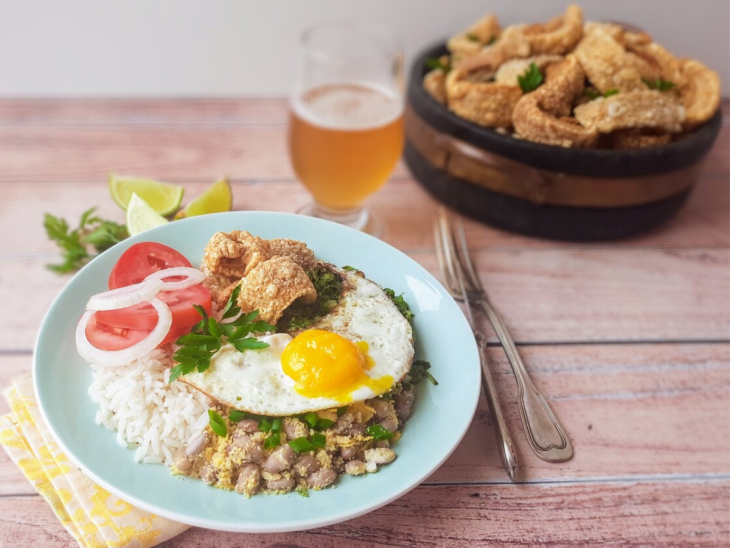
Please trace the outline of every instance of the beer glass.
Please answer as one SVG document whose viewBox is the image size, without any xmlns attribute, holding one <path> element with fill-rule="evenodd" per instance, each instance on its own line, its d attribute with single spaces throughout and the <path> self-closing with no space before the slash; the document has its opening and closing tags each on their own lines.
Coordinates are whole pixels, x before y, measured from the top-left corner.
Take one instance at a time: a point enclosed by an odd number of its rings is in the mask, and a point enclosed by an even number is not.
<svg viewBox="0 0 730 548">
<path fill-rule="evenodd" d="M 401 45 L 393 33 L 386 28 L 373 24 L 346 22 L 321 25 L 305 32 L 302 37 L 303 62 L 291 101 L 288 139 L 290 159 L 296 175 L 313 196 L 314 202 L 298 212 L 337 222 L 377 235 L 381 225 L 363 206 L 364 201 L 386 182 L 401 155 L 403 144 L 403 62 Z"/>
</svg>

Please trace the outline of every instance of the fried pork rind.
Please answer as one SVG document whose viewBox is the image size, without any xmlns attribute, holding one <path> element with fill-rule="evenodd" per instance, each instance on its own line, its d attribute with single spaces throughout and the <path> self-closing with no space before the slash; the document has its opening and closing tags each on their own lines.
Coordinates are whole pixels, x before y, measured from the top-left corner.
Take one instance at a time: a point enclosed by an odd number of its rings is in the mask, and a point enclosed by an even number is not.
<svg viewBox="0 0 730 548">
<path fill-rule="evenodd" d="M 558 55 L 541 55 L 522 59 L 514 59 L 506 62 L 500 66 L 495 76 L 495 80 L 497 83 L 515 86 L 520 84 L 518 82 L 518 77 L 523 75 L 533 63 L 543 72 L 548 65 L 562 61 L 564 58 Z"/>
<path fill-rule="evenodd" d="M 586 128 L 603 133 L 610 133 L 619 129 L 636 128 L 653 128 L 671 133 L 682 131 L 682 123 L 685 118 L 685 109 L 674 94 L 651 90 L 644 90 L 618 94 L 605 98 L 600 98 L 576 107 L 574 111 L 576 119 Z"/>
<path fill-rule="evenodd" d="M 644 130 L 634 129 L 627 129 L 625 130 L 619 130 L 614 132 L 609 135 L 610 148 L 618 150 L 626 150 L 652 148 L 670 143 L 672 140 L 672 134 L 666 133 L 649 133 Z"/>
<path fill-rule="evenodd" d="M 205 263 L 201 264 L 201 271 L 206 275 L 201 284 L 210 291 L 212 300 L 220 308 L 224 307 L 229 299 L 233 291 L 240 281 L 241 277 L 228 276 L 221 274 L 214 274 L 209 271 Z"/>
<path fill-rule="evenodd" d="M 477 54 L 486 45 L 499 35 L 501 28 L 495 15 L 488 14 L 471 26 L 463 33 L 453 37 L 447 42 L 447 48 L 449 52 L 460 58 L 465 58 Z"/>
<path fill-rule="evenodd" d="M 467 58 L 454 61 L 454 66 L 467 72 L 483 69 L 487 69 L 491 71 L 495 71 L 505 62 L 514 58 L 522 58 L 530 56 L 531 52 L 530 44 L 524 38 L 522 34 L 523 25 L 516 25 L 518 26 L 507 27 L 494 44 L 486 46 L 477 54 Z"/>
<path fill-rule="evenodd" d="M 690 129 L 709 120 L 718 108 L 720 103 L 721 85 L 719 76 L 716 72 L 709 69 L 699 62 L 694 60 L 680 60 L 681 77 L 679 90 L 686 114 L 684 124 L 686 129 Z"/>
<path fill-rule="evenodd" d="M 522 93 L 521 89 L 517 86 L 500 84 L 495 82 L 481 83 L 466 81 L 467 72 L 462 69 L 452 69 L 446 77 L 446 89 L 449 109 L 461 117 L 483 126 L 492 127 L 512 127 L 512 112 Z"/>
<path fill-rule="evenodd" d="M 213 235 L 205 249 L 203 262 L 210 273 L 239 278 L 243 277 L 260 262 L 267 259 L 269 255 L 266 241 L 245 231 L 235 230 L 229 233 L 219 232 Z"/>
<path fill-rule="evenodd" d="M 594 25 L 584 36 L 573 52 L 591 83 L 602 93 L 612 90 L 626 92 L 646 89 L 646 85 L 641 78 L 654 79 L 659 77 L 659 71 L 642 58 L 633 53 L 626 51 L 623 46 L 601 25 Z"/>
<path fill-rule="evenodd" d="M 311 270 L 317 263 L 314 253 L 304 242 L 288 239 L 272 239 L 267 241 L 269 257 L 288 257 L 301 266 L 305 270 Z"/>
<path fill-rule="evenodd" d="M 626 32 L 624 36 L 624 43 L 627 50 L 633 53 L 645 61 L 652 67 L 659 77 L 666 81 L 678 84 L 681 78 L 681 74 L 679 61 L 667 50 L 655 42 L 643 42 L 644 35 Z"/>
<path fill-rule="evenodd" d="M 564 14 L 554 18 L 544 24 L 529 25 L 521 30 L 524 38 L 530 45 L 531 55 L 564 55 L 572 51 L 583 35 L 583 16 L 581 8 L 576 5 L 569 5 Z"/>
<path fill-rule="evenodd" d="M 562 62 L 548 66 L 546 70 L 545 84 L 534 91 L 523 96 L 518 102 L 513 114 L 513 120 L 515 129 L 519 136 L 532 141 L 567 147 L 592 148 L 597 144 L 598 132 L 581 127 L 574 119 L 569 117 L 574 102 L 582 93 L 585 76 L 575 57 L 570 55 Z"/>
<path fill-rule="evenodd" d="M 241 289 L 238 300 L 238 304 L 244 313 L 259 310 L 259 319 L 275 324 L 281 317 L 284 311 L 296 300 L 300 298 L 305 302 L 315 302 L 317 294 L 313 285 L 303 268 L 289 257 L 280 256 L 258 263 L 241 281 Z"/>
<path fill-rule="evenodd" d="M 443 69 L 433 69 L 424 76 L 423 83 L 424 89 L 435 99 L 442 104 L 446 104 L 447 99 L 445 83 L 446 75 Z"/>
</svg>

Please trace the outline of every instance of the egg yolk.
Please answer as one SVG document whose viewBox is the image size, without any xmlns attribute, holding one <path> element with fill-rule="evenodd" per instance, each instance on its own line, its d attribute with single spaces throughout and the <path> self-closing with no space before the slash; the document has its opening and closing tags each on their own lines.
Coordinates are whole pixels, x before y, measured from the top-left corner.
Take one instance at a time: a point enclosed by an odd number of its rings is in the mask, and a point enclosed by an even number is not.
<svg viewBox="0 0 730 548">
<path fill-rule="evenodd" d="M 344 403 L 352 401 L 352 392 L 363 386 L 371 388 L 375 394 L 382 394 L 392 386 L 393 377 L 386 375 L 377 379 L 370 378 L 365 372 L 375 364 L 368 354 L 368 344 L 363 341 L 354 343 L 338 334 L 326 331 L 313 329 L 302 333 L 293 339 L 284 350 L 281 357 L 283 372 L 296 382 L 295 390 L 305 397 L 325 397 Z"/>
</svg>

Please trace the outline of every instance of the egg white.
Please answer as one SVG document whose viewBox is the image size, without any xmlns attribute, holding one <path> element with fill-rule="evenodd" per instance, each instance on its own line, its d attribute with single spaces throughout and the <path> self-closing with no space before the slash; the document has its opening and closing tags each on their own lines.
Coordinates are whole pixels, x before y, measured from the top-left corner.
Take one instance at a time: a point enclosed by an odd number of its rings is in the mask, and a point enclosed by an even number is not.
<svg viewBox="0 0 730 548">
<path fill-rule="evenodd" d="M 226 406 L 256 414 L 271 416 L 284 416 L 342 406 L 341 402 L 328 398 L 303 396 L 295 390 L 295 381 L 284 373 L 281 364 L 281 354 L 292 339 L 291 335 L 282 333 L 258 337 L 270 345 L 267 349 L 239 352 L 227 343 L 212 357 L 210 367 L 203 373 L 195 372 L 185 375 L 181 380 L 204 392 Z M 380 286 L 353 272 L 336 270 L 345 282 L 341 300 L 329 314 L 308 328 L 328 331 L 338 334 L 354 343 L 365 340 L 369 346 L 368 353 L 375 365 L 364 373 L 375 380 L 389 374 L 394 379 L 391 388 L 410 371 L 414 353 L 412 328 Z M 370 387 L 360 387 L 350 394 L 351 401 L 360 401 L 377 396 Z"/>
</svg>

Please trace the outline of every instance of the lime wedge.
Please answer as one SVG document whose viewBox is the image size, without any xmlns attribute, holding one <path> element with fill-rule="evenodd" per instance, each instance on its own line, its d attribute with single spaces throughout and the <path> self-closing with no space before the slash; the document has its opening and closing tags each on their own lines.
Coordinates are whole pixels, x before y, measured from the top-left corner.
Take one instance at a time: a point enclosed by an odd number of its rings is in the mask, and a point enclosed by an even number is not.
<svg viewBox="0 0 730 548">
<path fill-rule="evenodd" d="M 176 214 L 175 219 L 179 219 L 213 213 L 230 211 L 232 204 L 232 197 L 231 188 L 227 179 L 223 178 L 215 183 L 183 209 Z"/>
<path fill-rule="evenodd" d="M 154 210 L 161 215 L 170 215 L 178 209 L 182 201 L 184 191 L 183 187 L 167 183 L 133 177 L 126 177 L 110 173 L 109 178 L 109 186 L 112 197 L 119 206 L 126 210 L 134 192 Z"/>
<path fill-rule="evenodd" d="M 156 212 L 150 205 L 135 193 L 132 193 L 126 212 L 126 219 L 127 229 L 130 235 L 133 236 L 155 227 L 169 223 L 169 221 Z"/>
</svg>

